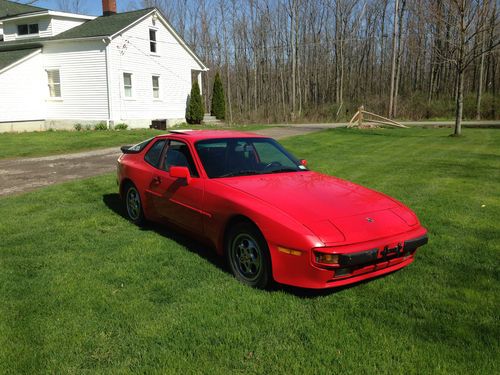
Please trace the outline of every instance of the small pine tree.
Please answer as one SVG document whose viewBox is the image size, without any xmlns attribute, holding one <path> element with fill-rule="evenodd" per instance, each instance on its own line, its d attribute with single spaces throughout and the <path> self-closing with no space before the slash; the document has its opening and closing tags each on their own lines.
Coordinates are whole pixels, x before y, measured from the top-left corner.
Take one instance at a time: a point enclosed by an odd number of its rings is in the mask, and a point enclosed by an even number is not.
<svg viewBox="0 0 500 375">
<path fill-rule="evenodd" d="M 214 80 L 211 110 L 211 114 L 217 118 L 221 120 L 225 119 L 225 102 L 224 91 L 221 79 L 218 71 L 215 76 L 215 80 Z"/>
<path fill-rule="evenodd" d="M 189 102 L 187 108 L 186 115 L 186 119 L 188 123 L 193 124 L 200 124 L 203 118 L 204 114 L 204 109 L 201 96 L 199 87 L 198 82 L 195 81 L 192 86 L 191 93 L 189 97 Z"/>
</svg>

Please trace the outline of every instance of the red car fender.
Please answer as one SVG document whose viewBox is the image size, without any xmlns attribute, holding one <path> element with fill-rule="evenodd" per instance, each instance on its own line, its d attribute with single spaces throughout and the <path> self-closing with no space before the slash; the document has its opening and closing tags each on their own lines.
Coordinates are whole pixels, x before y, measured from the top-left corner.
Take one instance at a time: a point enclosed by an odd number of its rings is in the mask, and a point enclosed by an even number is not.
<svg viewBox="0 0 500 375">
<path fill-rule="evenodd" d="M 147 198 L 145 193 L 148 188 L 151 181 L 151 167 L 143 162 L 144 155 L 142 153 L 134 155 L 129 155 L 129 158 L 126 164 L 122 164 L 122 169 L 119 173 L 120 194 L 124 194 L 123 187 L 128 180 L 135 185 L 139 192 L 143 206 L 144 215 L 148 219 L 154 219 L 153 210 L 149 207 Z"/>
<path fill-rule="evenodd" d="M 246 218 L 254 223 L 262 233 L 268 244 L 271 251 L 271 259 L 275 259 L 272 249 L 276 246 L 303 251 L 308 251 L 314 247 L 324 245 L 311 231 L 299 222 L 271 205 L 237 189 L 219 183 L 215 180 L 208 180 L 205 192 L 205 210 L 211 213 L 211 218 L 206 219 L 205 234 L 216 249 L 219 254 L 223 254 L 224 250 L 225 233 L 231 220 L 240 217 Z"/>
</svg>

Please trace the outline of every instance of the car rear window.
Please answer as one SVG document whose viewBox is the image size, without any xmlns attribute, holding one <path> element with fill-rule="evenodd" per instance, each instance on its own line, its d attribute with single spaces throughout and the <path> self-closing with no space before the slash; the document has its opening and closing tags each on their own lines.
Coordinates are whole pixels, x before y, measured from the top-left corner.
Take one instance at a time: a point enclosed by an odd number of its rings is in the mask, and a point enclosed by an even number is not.
<svg viewBox="0 0 500 375">
<path fill-rule="evenodd" d="M 130 151 L 139 152 L 143 150 L 154 138 L 151 138 L 132 146 L 129 149 Z"/>
</svg>

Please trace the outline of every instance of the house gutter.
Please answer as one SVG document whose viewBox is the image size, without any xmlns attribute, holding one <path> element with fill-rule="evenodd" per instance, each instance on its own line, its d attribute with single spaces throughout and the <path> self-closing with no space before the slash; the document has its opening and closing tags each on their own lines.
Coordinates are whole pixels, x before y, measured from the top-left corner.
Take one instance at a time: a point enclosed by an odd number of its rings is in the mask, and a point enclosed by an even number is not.
<svg viewBox="0 0 500 375">
<path fill-rule="evenodd" d="M 95 16 L 90 16 L 77 14 L 73 13 L 61 12 L 49 10 L 40 10 L 42 11 L 29 12 L 11 16 L 7 16 L 1 19 L 0 20 L 6 22 L 14 21 L 24 19 L 39 17 L 48 15 L 58 17 L 64 17 L 74 19 L 92 20 L 96 18 Z"/>
<path fill-rule="evenodd" d="M 112 119 L 112 108 L 111 97 L 110 76 L 111 76 L 109 58 L 110 54 L 108 49 L 112 39 L 109 36 L 102 39 L 102 40 L 105 45 L 105 56 L 106 78 L 107 98 L 108 114 L 107 125 L 109 129 L 111 128 L 113 120 Z"/>
</svg>

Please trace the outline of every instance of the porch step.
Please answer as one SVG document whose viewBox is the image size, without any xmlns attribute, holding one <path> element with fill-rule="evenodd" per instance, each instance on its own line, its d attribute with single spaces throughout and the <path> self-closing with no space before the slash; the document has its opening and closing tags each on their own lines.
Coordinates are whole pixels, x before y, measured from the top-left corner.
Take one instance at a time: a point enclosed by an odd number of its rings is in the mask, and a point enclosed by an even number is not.
<svg viewBox="0 0 500 375">
<path fill-rule="evenodd" d="M 203 119 L 203 123 L 208 124 L 220 124 L 223 122 L 219 120 L 214 116 L 213 116 L 208 113 L 205 113 Z"/>
</svg>

